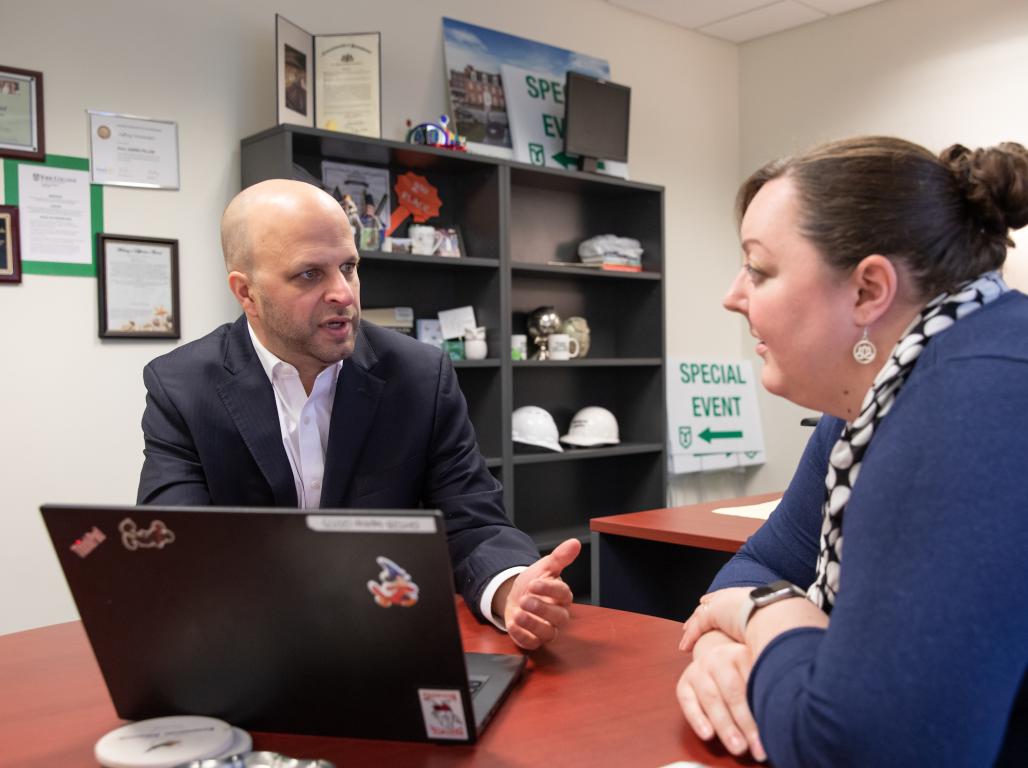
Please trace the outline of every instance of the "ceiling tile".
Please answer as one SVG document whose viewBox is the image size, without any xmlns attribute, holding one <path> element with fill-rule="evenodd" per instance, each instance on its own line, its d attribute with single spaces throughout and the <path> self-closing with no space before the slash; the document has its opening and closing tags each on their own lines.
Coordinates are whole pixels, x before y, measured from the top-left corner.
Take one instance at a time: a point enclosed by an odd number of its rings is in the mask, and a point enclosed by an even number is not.
<svg viewBox="0 0 1028 768">
<path fill-rule="evenodd" d="M 833 15 L 841 14 L 858 8 L 875 4 L 883 0 L 799 0 L 804 4 L 812 7 L 825 13 Z"/>
<path fill-rule="evenodd" d="M 701 27 L 698 31 L 716 37 L 733 42 L 740 43 L 825 18 L 826 14 L 793 0 L 781 0 L 781 1 L 740 15 Z"/>
<path fill-rule="evenodd" d="M 682 26 L 693 29 L 756 9 L 769 4 L 774 0 L 607 0 L 612 4 Z"/>
</svg>

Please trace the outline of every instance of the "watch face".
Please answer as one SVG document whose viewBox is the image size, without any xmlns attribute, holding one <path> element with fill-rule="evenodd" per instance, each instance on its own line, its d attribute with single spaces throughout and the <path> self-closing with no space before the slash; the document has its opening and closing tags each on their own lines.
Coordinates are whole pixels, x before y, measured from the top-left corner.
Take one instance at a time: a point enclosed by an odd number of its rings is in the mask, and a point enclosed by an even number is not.
<svg viewBox="0 0 1028 768">
<path fill-rule="evenodd" d="M 751 599 L 755 602 L 759 602 L 764 599 L 772 595 L 775 591 L 771 585 L 765 585 L 753 589 L 750 594 Z"/>
</svg>

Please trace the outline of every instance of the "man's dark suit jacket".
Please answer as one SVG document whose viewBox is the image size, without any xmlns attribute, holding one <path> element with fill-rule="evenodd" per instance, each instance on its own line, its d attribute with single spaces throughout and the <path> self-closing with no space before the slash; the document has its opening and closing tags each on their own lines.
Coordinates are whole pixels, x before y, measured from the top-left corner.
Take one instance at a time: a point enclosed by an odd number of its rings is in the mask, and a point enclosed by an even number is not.
<svg viewBox="0 0 1028 768">
<path fill-rule="evenodd" d="M 503 512 L 501 487 L 488 471 L 477 445 L 451 362 L 439 349 L 370 324 L 360 323 L 354 352 L 340 370 L 331 418 L 321 501 L 322 508 L 436 508 L 444 512 L 456 586 L 477 616 L 481 594 L 492 577 L 508 567 L 533 563 L 539 554 L 529 537 L 512 526 Z M 143 371 L 148 396 L 142 422 L 145 458 L 138 491 L 139 504 L 297 507 L 294 480 L 281 435 L 274 391 L 253 347 L 245 316 L 150 362 Z"/>
</svg>

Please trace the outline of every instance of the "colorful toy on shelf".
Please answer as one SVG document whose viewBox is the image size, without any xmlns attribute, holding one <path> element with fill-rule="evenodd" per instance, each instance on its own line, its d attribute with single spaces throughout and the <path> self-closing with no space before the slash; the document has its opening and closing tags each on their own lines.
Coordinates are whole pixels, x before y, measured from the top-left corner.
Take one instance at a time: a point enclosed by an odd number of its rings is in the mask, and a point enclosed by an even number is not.
<svg viewBox="0 0 1028 768">
<path fill-rule="evenodd" d="M 406 138 L 407 143 L 418 144 L 466 152 L 467 151 L 465 138 L 449 128 L 449 119 L 447 115 L 442 114 L 438 123 L 425 122 L 414 126 L 408 118 L 407 123 L 408 130 Z"/>
</svg>

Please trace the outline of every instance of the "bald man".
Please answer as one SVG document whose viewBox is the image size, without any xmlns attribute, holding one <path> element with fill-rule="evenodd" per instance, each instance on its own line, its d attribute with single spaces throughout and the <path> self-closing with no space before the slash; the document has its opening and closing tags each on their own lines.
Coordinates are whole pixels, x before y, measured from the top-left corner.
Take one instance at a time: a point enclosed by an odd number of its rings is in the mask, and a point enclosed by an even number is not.
<svg viewBox="0 0 1028 768">
<path fill-rule="evenodd" d="M 438 508 L 444 513 L 456 583 L 472 612 L 506 630 L 517 644 L 529 650 L 552 640 L 568 618 L 572 594 L 559 574 L 580 552 L 580 543 L 570 539 L 541 560 L 532 540 L 509 523 L 502 508 L 502 491 L 480 454 L 451 362 L 439 349 L 360 321 L 359 256 L 348 219 L 337 202 L 316 187 L 297 181 L 271 180 L 247 188 L 230 203 L 222 218 L 222 243 L 230 289 L 244 312 L 239 319 L 150 362 L 143 371 L 148 396 L 142 423 L 145 445 L 138 495 L 139 504 L 296 507 L 303 508 Z"/>
</svg>

